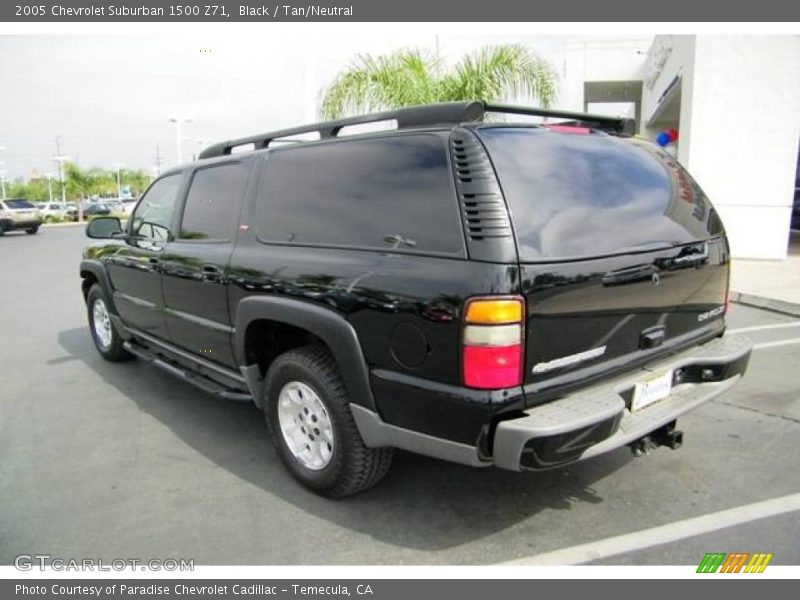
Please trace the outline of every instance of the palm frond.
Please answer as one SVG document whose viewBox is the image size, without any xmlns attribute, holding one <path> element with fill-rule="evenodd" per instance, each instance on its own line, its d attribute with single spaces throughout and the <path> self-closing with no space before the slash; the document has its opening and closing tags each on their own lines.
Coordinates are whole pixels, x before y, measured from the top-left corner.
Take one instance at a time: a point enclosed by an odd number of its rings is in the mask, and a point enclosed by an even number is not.
<svg viewBox="0 0 800 600">
<path fill-rule="evenodd" d="M 452 74 L 447 77 L 444 83 L 447 99 L 469 99 L 496 102 L 506 97 L 525 97 L 538 101 L 541 106 L 548 107 L 556 100 L 557 76 L 551 65 L 544 59 L 522 45 L 515 44 L 485 47 L 467 56 L 456 65 Z"/>
<path fill-rule="evenodd" d="M 336 78 L 326 93 L 322 106 L 323 117 L 328 119 L 337 118 L 350 113 L 366 112 L 409 105 L 429 103 L 435 101 L 437 61 L 430 56 L 418 50 L 401 50 L 386 56 L 374 57 L 367 55 L 359 55 L 348 68 Z"/>
<path fill-rule="evenodd" d="M 544 107 L 550 106 L 556 97 L 557 76 L 549 63 L 522 45 L 501 45 L 483 48 L 467 56 L 458 63 L 451 72 L 447 73 L 438 59 L 429 53 L 415 49 L 403 49 L 385 56 L 359 55 L 333 82 L 324 95 L 321 110 L 322 118 L 333 119 L 347 115 L 445 101 L 481 100 L 495 102 L 509 96 L 537 100 Z"/>
</svg>

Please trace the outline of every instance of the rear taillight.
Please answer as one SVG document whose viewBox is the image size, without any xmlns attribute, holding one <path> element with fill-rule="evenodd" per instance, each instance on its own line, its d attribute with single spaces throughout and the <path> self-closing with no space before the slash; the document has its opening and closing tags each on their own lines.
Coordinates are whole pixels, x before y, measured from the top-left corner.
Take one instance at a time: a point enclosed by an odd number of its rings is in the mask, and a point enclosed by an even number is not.
<svg viewBox="0 0 800 600">
<path fill-rule="evenodd" d="M 521 297 L 489 298 L 474 298 L 468 301 L 465 310 L 463 341 L 463 384 L 468 387 L 482 389 L 499 389 L 520 385 L 522 381 L 523 359 L 524 355 L 523 348 L 524 302 Z"/>
</svg>

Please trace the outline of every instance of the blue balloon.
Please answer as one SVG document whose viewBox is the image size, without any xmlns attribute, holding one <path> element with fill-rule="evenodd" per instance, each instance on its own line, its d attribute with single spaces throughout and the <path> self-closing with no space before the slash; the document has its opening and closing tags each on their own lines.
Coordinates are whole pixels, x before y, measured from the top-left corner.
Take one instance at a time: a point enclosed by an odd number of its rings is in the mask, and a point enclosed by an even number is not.
<svg viewBox="0 0 800 600">
<path fill-rule="evenodd" d="M 657 144 L 662 147 L 666 147 L 670 142 L 670 135 L 666 132 L 661 132 L 656 139 Z"/>
</svg>

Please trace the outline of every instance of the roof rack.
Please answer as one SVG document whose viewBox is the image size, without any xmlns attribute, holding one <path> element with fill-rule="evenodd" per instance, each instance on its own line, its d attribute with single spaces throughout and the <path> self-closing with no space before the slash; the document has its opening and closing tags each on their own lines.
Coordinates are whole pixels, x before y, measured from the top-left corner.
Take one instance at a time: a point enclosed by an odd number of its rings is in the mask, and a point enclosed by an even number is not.
<svg viewBox="0 0 800 600">
<path fill-rule="evenodd" d="M 341 130 L 351 126 L 393 120 L 397 121 L 397 129 L 482 121 L 486 113 L 498 113 L 571 119 L 576 125 L 598 129 L 622 135 L 633 135 L 635 131 L 635 120 L 626 118 L 617 118 L 565 111 L 475 102 L 456 102 L 417 106 L 330 121 L 270 132 L 217 143 L 203 150 L 199 155 L 200 159 L 229 155 L 236 147 L 252 145 L 254 149 L 267 148 L 272 142 L 308 133 L 317 133 L 321 139 L 336 138 Z"/>
<path fill-rule="evenodd" d="M 636 124 L 635 119 L 618 117 L 613 117 L 568 111 L 495 104 L 484 104 L 484 113 L 495 113 L 512 114 L 550 118 L 560 118 L 569 119 L 575 125 L 609 132 L 625 136 L 633 136 L 636 131 Z"/>
</svg>

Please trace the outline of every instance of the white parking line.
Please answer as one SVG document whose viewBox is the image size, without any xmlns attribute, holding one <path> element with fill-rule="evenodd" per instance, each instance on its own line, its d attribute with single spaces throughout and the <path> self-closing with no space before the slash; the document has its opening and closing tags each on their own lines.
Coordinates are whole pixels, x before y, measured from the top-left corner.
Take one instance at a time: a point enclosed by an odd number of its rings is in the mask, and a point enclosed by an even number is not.
<svg viewBox="0 0 800 600">
<path fill-rule="evenodd" d="M 800 321 L 795 322 L 764 325 L 756 326 L 752 326 L 734 329 L 729 329 L 725 332 L 728 334 L 732 334 L 750 332 L 756 331 L 777 329 L 795 327 L 800 327 Z"/>
<path fill-rule="evenodd" d="M 800 510 L 800 493 L 797 493 L 724 510 L 652 528 L 541 554 L 502 563 L 506 565 L 575 565 L 693 537 L 737 525 Z"/>
<path fill-rule="evenodd" d="M 769 342 L 760 343 L 752 345 L 754 350 L 778 347 L 796 344 L 800 344 L 800 338 L 792 338 L 790 339 Z"/>
</svg>

